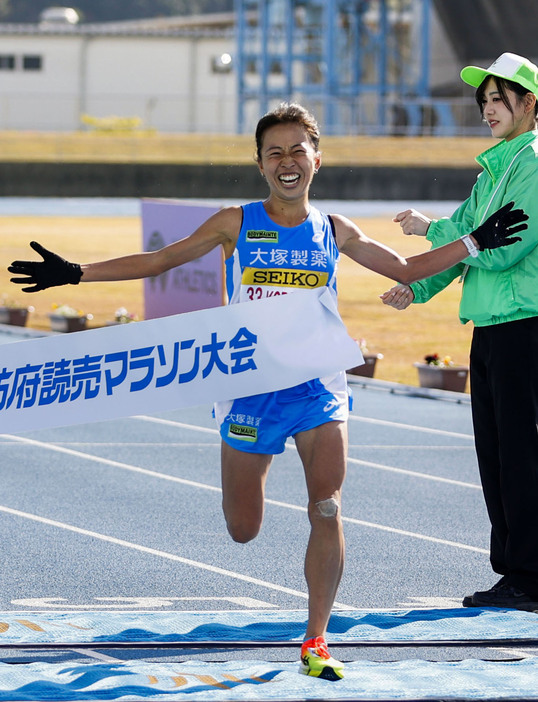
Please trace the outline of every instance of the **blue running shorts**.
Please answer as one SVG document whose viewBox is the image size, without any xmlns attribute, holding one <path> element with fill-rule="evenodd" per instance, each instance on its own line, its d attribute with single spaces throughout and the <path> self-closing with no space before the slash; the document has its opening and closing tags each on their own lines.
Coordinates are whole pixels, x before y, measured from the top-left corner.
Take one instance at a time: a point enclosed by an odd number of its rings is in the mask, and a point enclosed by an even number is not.
<svg viewBox="0 0 538 702">
<path fill-rule="evenodd" d="M 347 383 L 345 373 L 339 373 L 329 378 L 316 379 L 288 389 L 252 396 L 215 404 L 215 415 L 223 441 L 240 451 L 253 453 L 274 455 L 284 452 L 286 440 L 299 432 L 308 430 L 332 421 L 344 421 L 348 420 L 351 398 Z"/>
</svg>

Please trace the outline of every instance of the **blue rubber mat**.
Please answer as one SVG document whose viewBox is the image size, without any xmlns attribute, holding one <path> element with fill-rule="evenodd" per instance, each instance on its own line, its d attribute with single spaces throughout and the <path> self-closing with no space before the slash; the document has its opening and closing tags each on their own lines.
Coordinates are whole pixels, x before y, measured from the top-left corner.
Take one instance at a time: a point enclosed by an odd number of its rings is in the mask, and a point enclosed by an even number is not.
<svg viewBox="0 0 538 702">
<path fill-rule="evenodd" d="M 344 681 L 330 682 L 300 675 L 296 663 L 277 664 L 260 661 L 209 663 L 189 661 L 180 663 L 154 663 L 144 662 L 116 663 L 53 664 L 37 663 L 18 665 L 0 664 L 0 699 L 15 702 L 22 700 L 44 701 L 83 700 L 224 700 L 415 700 L 420 699 L 437 700 L 538 699 L 538 662 L 534 658 L 510 663 L 469 660 L 454 663 L 413 660 L 385 663 L 363 661 L 346 664 Z"/>
<path fill-rule="evenodd" d="M 0 613 L 0 645 L 93 644 L 112 642 L 138 643 L 205 642 L 270 642 L 301 641 L 306 627 L 307 612 L 302 610 L 284 611 L 253 611 L 187 612 L 84 612 L 12 612 Z M 357 610 L 332 613 L 327 638 L 329 643 L 459 641 L 504 640 L 538 640 L 538 614 L 513 610 L 463 608 L 459 609 L 430 610 L 371 611 Z"/>
</svg>

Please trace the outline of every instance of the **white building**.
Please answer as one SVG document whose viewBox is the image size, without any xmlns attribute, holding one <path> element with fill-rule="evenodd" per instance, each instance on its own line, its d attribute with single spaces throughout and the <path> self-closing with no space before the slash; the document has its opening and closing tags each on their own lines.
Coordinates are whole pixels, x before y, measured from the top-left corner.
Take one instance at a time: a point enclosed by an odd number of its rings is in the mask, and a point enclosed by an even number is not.
<svg viewBox="0 0 538 702">
<path fill-rule="evenodd" d="M 78 22 L 75 10 L 57 7 L 45 10 L 37 24 L 18 24 L 0 23 L 0 130 L 74 131 L 89 128 L 82 119 L 85 115 L 102 120 L 109 117 L 138 118 L 145 129 L 155 129 L 162 133 L 234 133 L 238 125 L 238 84 L 233 59 L 236 54 L 234 13 L 87 24 Z M 434 11 L 431 28 L 432 57 L 430 71 L 431 86 L 451 82 L 460 83 L 458 61 Z M 250 121 L 255 124 L 259 116 L 259 106 L 255 103 Z M 277 82 L 280 76 L 271 76 Z"/>
<path fill-rule="evenodd" d="M 81 115 L 103 118 L 113 116 L 142 119 L 144 128 L 154 128 L 162 132 L 234 132 L 236 125 L 236 79 L 230 59 L 234 52 L 233 14 L 200 17 L 182 17 L 117 23 L 79 24 L 63 17 L 45 16 L 40 24 L 0 24 L 0 130 L 26 130 L 71 131 L 82 128 Z"/>
</svg>

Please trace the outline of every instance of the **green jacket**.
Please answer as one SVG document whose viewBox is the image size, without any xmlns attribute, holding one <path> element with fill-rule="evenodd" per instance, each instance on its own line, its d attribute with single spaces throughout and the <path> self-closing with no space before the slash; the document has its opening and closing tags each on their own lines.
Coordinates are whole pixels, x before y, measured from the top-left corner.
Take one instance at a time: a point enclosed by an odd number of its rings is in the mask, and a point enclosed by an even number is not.
<svg viewBox="0 0 538 702">
<path fill-rule="evenodd" d="M 476 160 L 484 169 L 479 175 L 469 197 L 450 217 L 432 221 L 428 229 L 427 238 L 434 248 L 454 240 L 476 228 L 496 210 L 511 201 L 529 215 L 528 229 L 520 233 L 522 241 L 510 246 L 480 252 L 477 258 L 468 257 L 465 261 L 441 273 L 410 285 L 415 295 L 414 303 L 424 303 L 456 278 L 464 275 L 459 317 L 463 325 L 472 319 L 476 326 L 484 326 L 538 316 L 538 130 L 523 134 L 508 142 L 502 141 L 478 156 Z"/>
</svg>

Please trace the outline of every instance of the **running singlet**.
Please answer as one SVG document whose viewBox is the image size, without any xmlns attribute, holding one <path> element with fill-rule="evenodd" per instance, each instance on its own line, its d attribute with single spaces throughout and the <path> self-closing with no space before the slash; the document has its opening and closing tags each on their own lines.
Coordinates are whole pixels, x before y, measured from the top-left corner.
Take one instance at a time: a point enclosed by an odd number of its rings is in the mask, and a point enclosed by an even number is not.
<svg viewBox="0 0 538 702">
<path fill-rule="evenodd" d="M 266 213 L 262 201 L 243 205 L 243 222 L 234 253 L 226 262 L 226 281 L 229 304 L 258 300 L 263 298 L 327 286 L 336 298 L 336 272 L 339 255 L 329 217 L 312 206 L 306 221 L 295 227 L 286 227 L 275 224 Z"/>
<path fill-rule="evenodd" d="M 231 304 L 326 287 L 336 296 L 336 272 L 339 255 L 329 217 L 312 207 L 306 221 L 295 227 L 285 227 L 275 224 L 266 213 L 262 201 L 243 206 L 243 220 L 235 251 L 226 261 L 228 299 Z M 346 379 L 346 373 L 342 371 L 325 378 L 314 379 L 291 388 L 215 404 L 215 415 L 222 439 L 228 444 L 240 451 L 272 455 L 283 452 L 287 438 L 331 421 L 347 421 L 350 399 Z"/>
</svg>

